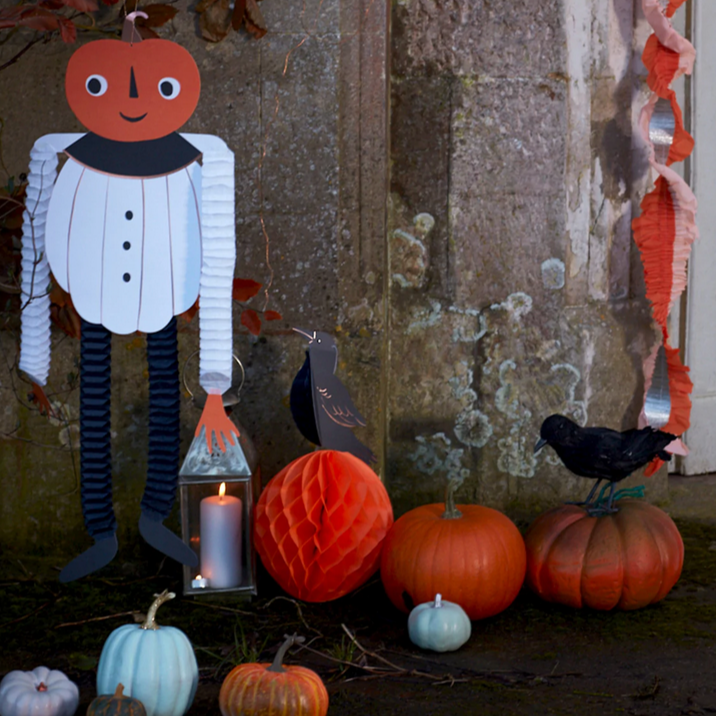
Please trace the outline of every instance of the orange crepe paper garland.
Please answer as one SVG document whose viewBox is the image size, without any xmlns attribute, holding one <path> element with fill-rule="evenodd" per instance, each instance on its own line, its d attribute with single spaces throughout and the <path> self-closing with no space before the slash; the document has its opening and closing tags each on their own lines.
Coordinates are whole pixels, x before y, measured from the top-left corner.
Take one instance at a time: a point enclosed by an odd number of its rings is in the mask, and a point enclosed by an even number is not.
<svg viewBox="0 0 716 716">
<path fill-rule="evenodd" d="M 320 450 L 293 461 L 268 483 L 257 504 L 255 523 L 255 542 L 258 553 L 266 569 L 281 587 L 292 596 L 310 602 L 329 601 L 345 595 L 365 582 L 378 568 L 384 539 L 393 523 L 393 511 L 388 494 L 378 476 L 362 461 L 348 453 L 330 450 Z"/>
<path fill-rule="evenodd" d="M 659 175 L 653 190 L 644 197 L 641 206 L 642 213 L 632 224 L 635 242 L 639 248 L 643 262 L 647 297 L 652 306 L 653 315 L 661 330 L 666 354 L 671 409 L 669 422 L 660 429 L 681 436 L 690 425 L 692 383 L 688 375 L 688 368 L 681 362 L 679 351 L 669 345 L 667 322 L 669 313 L 686 286 L 686 267 L 692 242 L 699 236 L 695 221 L 696 199 L 685 181 L 668 166 L 683 160 L 693 152 L 693 137 L 684 129 L 682 113 L 672 87 L 673 81 L 683 74 L 691 74 L 695 53 L 692 45 L 672 29 L 669 19 L 685 0 L 672 0 L 663 11 L 657 0 L 642 0 L 644 12 L 654 31 L 646 43 L 642 59 L 648 71 L 647 82 L 653 93 L 643 110 L 640 120 L 641 129 L 649 148 L 649 162 Z M 649 138 L 649 124 L 659 98 L 670 102 L 675 122 L 674 134 L 665 165 L 656 161 L 654 149 Z M 645 396 L 651 385 L 657 352 L 661 344 L 657 344 L 644 362 Z M 646 477 L 652 475 L 665 463 L 656 457 L 645 470 Z M 687 450 L 680 439 L 667 446 L 667 451 L 686 454 Z M 641 428 L 648 423 L 643 410 L 639 422 Z"/>
</svg>

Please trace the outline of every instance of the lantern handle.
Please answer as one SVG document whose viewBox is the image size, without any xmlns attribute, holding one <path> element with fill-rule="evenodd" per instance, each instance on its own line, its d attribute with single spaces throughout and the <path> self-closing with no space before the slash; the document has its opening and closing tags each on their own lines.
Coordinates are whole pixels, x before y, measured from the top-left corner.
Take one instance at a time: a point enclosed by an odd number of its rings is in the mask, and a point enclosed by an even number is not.
<svg viewBox="0 0 716 716">
<path fill-rule="evenodd" d="M 233 384 L 223 395 L 223 403 L 224 407 L 232 406 L 238 404 L 239 400 L 239 395 L 244 385 L 246 376 L 244 366 L 237 356 L 233 353 L 232 358 L 238 365 L 241 371 L 241 381 L 237 389 Z M 199 354 L 199 350 L 195 350 L 185 361 L 182 371 L 181 378 L 184 388 L 191 398 L 193 404 L 202 409 L 206 399 L 201 399 L 194 394 L 189 387 L 186 378 L 187 366 L 192 359 Z"/>
</svg>

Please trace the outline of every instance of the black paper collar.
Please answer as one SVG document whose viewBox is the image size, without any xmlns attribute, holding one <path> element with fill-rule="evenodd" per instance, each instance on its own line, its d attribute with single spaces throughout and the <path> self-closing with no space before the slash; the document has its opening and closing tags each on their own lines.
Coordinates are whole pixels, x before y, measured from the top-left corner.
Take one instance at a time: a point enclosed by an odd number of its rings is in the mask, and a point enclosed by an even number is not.
<svg viewBox="0 0 716 716">
<path fill-rule="evenodd" d="M 120 142 L 104 138 L 90 132 L 64 150 L 67 155 L 78 162 L 92 169 L 109 174 L 129 177 L 146 178 L 167 175 L 184 168 L 201 157 L 201 152 L 185 139 L 175 132 L 158 139 L 134 142 Z"/>
</svg>

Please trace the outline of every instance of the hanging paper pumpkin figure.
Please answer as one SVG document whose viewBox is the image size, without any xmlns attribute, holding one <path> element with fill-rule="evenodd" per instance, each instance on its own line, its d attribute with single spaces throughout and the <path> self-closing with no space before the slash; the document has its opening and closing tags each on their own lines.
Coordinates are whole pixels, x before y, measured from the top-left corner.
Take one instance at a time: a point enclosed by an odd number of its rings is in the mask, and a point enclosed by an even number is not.
<svg viewBox="0 0 716 716">
<path fill-rule="evenodd" d="M 81 494 L 85 525 L 96 543 L 63 569 L 60 581 L 77 579 L 109 563 L 117 552 L 116 525 L 111 496 L 110 375 L 111 334 L 146 333 L 149 375 L 149 460 L 139 530 L 149 544 L 182 563 L 196 565 L 196 554 L 162 524 L 174 504 L 179 462 L 179 384 L 175 317 L 200 300 L 200 383 L 209 395 L 196 434 L 205 426 L 207 441 L 223 449 L 237 431 L 224 412 L 221 395 L 230 387 L 232 355 L 231 291 L 235 259 L 234 156 L 221 139 L 207 135 L 181 135 L 176 131 L 189 119 L 199 100 L 200 78 L 196 64 L 185 48 L 161 38 L 142 41 L 134 27 L 134 12 L 126 18 L 122 40 L 98 40 L 80 47 L 70 59 L 66 74 L 66 94 L 71 109 L 90 132 L 86 134 L 50 134 L 39 139 L 32 148 L 23 237 L 21 366 L 40 392 L 48 377 L 50 360 L 49 271 L 71 298 L 81 320 L 80 419 Z M 57 179 L 58 153 L 68 157 Z"/>
<path fill-rule="evenodd" d="M 682 569 L 684 554 L 683 541 L 675 524 L 665 512 L 641 500 L 624 499 L 619 502 L 619 512 L 596 517 L 590 516 L 586 510 L 576 505 L 562 505 L 538 516 L 525 535 L 527 554 L 527 585 L 547 601 L 579 608 L 584 606 L 602 610 L 633 610 L 659 601 L 667 595 L 679 578 Z"/>
<path fill-rule="evenodd" d="M 377 570 L 383 541 L 393 522 L 393 512 L 389 497 L 379 478 L 365 463 L 349 453 L 327 450 L 320 450 L 293 461 L 270 481 L 261 496 L 256 508 L 255 537 L 256 548 L 266 569 L 282 588 L 292 596 L 311 602 L 320 602 L 339 598 L 361 585 Z"/>
</svg>

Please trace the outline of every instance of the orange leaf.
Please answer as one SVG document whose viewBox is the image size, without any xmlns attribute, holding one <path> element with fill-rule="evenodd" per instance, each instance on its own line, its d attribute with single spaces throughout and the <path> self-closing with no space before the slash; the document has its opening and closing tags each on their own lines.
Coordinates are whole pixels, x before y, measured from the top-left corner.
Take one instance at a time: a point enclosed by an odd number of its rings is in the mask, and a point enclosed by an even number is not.
<svg viewBox="0 0 716 716">
<path fill-rule="evenodd" d="M 265 35 L 267 31 L 267 27 L 262 14 L 257 4 L 256 0 L 247 0 L 245 16 L 246 29 L 257 39 L 259 39 Z"/>
<path fill-rule="evenodd" d="M 245 279 L 235 278 L 233 281 L 233 289 L 232 293 L 233 299 L 242 302 L 247 301 L 258 293 L 262 285 L 262 284 L 250 279 Z"/>
<path fill-rule="evenodd" d="M 152 28 L 136 23 L 136 28 L 143 40 L 144 39 L 156 39 L 160 37 Z"/>
<path fill-rule="evenodd" d="M 158 27 L 163 25 L 170 20 L 175 17 L 178 11 L 175 7 L 162 3 L 154 3 L 142 7 L 140 10 L 144 12 L 150 17 L 146 18 L 137 18 L 136 25 L 150 27 Z"/>
<path fill-rule="evenodd" d="M 24 16 L 19 20 L 18 24 L 39 31 L 52 31 L 58 29 L 59 21 L 58 17 L 50 11 L 42 8 L 34 8 L 31 12 Z"/>
<path fill-rule="evenodd" d="M 62 307 L 66 305 L 69 299 L 69 295 L 62 288 L 53 278 L 52 287 L 50 294 L 50 302 L 58 307 Z"/>
<path fill-rule="evenodd" d="M 264 317 L 266 321 L 282 320 L 282 315 L 278 312 L 273 310 L 269 310 L 264 312 Z"/>
<path fill-rule="evenodd" d="M 229 0 L 216 0 L 214 3 L 207 0 L 202 0 L 195 10 L 200 13 L 199 23 L 202 35 L 205 40 L 212 42 L 218 42 L 224 39 L 228 35 L 231 25 L 231 17 L 232 11 Z"/>
<path fill-rule="evenodd" d="M 252 309 L 245 309 L 241 315 L 241 323 L 254 335 L 259 335 L 261 328 L 261 320 L 257 313 Z"/>
<path fill-rule="evenodd" d="M 81 12 L 93 12 L 98 10 L 98 6 L 95 0 L 62 0 L 63 4 L 68 6 Z"/>
<path fill-rule="evenodd" d="M 81 332 L 81 326 L 79 317 L 73 306 L 67 305 L 62 307 L 50 304 L 50 314 L 52 322 L 62 330 L 68 336 L 74 338 L 80 338 Z"/>
<path fill-rule="evenodd" d="M 60 34 L 63 41 L 68 44 L 71 44 L 75 42 L 77 38 L 77 29 L 73 22 L 64 17 L 59 17 L 59 24 Z"/>
<path fill-rule="evenodd" d="M 183 319 L 188 323 L 191 322 L 194 316 L 199 309 L 199 298 L 195 302 L 190 308 L 183 312 L 180 316 Z"/>
<path fill-rule="evenodd" d="M 50 417 L 57 417 L 42 387 L 32 381 L 32 391 L 28 396 L 30 400 L 38 405 L 38 408 L 41 415 L 46 415 Z"/>
<path fill-rule="evenodd" d="M 0 9 L 0 28 L 13 27 L 18 24 L 23 15 L 27 12 L 27 8 L 20 6 L 16 6 L 14 7 Z"/>
<path fill-rule="evenodd" d="M 231 23 L 234 30 L 238 31 L 243 23 L 246 9 L 246 0 L 235 0 L 234 9 L 232 15 Z"/>
</svg>

